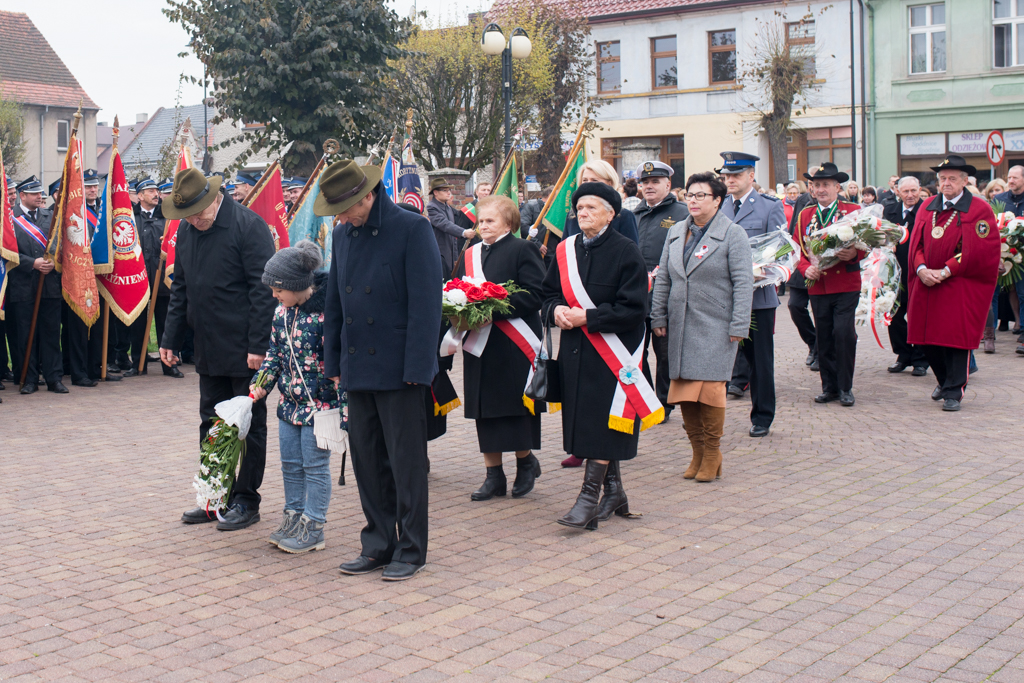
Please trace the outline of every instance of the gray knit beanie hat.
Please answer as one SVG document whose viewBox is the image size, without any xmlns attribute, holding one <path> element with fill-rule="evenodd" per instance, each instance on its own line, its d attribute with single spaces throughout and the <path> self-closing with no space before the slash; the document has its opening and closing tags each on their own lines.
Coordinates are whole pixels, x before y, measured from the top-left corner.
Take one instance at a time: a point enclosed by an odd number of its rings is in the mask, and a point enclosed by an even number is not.
<svg viewBox="0 0 1024 683">
<path fill-rule="evenodd" d="M 266 263 L 262 281 L 266 286 L 292 291 L 302 291 L 312 286 L 314 279 L 314 272 L 322 266 L 323 260 L 319 246 L 308 240 L 301 240 L 293 246 L 282 249 L 272 256 Z"/>
</svg>

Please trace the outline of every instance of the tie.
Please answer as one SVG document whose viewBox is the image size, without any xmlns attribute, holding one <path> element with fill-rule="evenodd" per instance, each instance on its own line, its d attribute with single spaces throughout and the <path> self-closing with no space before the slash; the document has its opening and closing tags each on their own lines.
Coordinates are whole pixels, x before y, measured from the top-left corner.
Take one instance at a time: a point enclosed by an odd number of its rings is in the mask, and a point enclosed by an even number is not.
<svg viewBox="0 0 1024 683">
<path fill-rule="evenodd" d="M 36 221 L 36 211 L 34 208 L 33 210 L 29 212 L 31 220 L 34 224 Z"/>
<path fill-rule="evenodd" d="M 944 206 L 944 210 L 949 210 L 953 208 L 953 204 L 950 200 L 946 200 Z"/>
<path fill-rule="evenodd" d="M 742 205 L 742 201 L 739 199 L 735 199 L 734 202 L 734 215 L 738 214 L 740 210 Z"/>
</svg>

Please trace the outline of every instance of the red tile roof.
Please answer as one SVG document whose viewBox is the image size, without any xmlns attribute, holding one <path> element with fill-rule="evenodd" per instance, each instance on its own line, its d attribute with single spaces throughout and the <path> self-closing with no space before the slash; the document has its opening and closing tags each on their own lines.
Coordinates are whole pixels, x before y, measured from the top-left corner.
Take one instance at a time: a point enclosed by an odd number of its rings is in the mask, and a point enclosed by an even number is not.
<svg viewBox="0 0 1024 683">
<path fill-rule="evenodd" d="M 592 21 L 608 20 L 636 16 L 669 14 L 721 7 L 732 7 L 756 3 L 762 3 L 766 0 L 546 0 L 546 4 L 561 7 L 566 10 L 577 11 L 577 7 Z M 500 14 L 505 7 L 513 4 L 513 0 L 496 0 L 488 13 L 489 16 Z"/>
<path fill-rule="evenodd" d="M 25 13 L 0 11 L 0 85 L 5 97 L 21 103 L 76 108 L 82 100 L 83 108 L 98 110 L 99 106 L 89 97 L 70 71 Z"/>
</svg>

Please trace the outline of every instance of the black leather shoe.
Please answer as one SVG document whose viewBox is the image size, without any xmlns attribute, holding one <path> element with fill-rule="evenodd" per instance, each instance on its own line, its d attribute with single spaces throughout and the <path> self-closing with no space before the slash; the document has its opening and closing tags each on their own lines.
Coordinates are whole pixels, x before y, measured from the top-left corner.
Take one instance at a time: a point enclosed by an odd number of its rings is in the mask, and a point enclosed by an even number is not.
<svg viewBox="0 0 1024 683">
<path fill-rule="evenodd" d="M 500 464 L 499 466 L 487 467 L 485 481 L 479 489 L 471 494 L 471 500 L 476 501 L 481 501 L 488 500 L 496 496 L 505 496 L 507 492 L 507 479 Z"/>
<path fill-rule="evenodd" d="M 736 385 L 729 384 L 727 388 L 727 395 L 737 398 L 742 398 L 744 395 L 744 390 L 740 387 Z"/>
<path fill-rule="evenodd" d="M 0 391 L 2 391 L 6 389 L 6 388 L 1 380 L 0 383 Z"/>
<path fill-rule="evenodd" d="M 112 374 L 108 373 L 104 381 L 111 382 L 117 382 L 122 380 L 121 375 L 117 374 Z"/>
<path fill-rule="evenodd" d="M 598 529 L 599 499 L 609 464 L 599 464 L 595 459 L 587 459 L 584 478 L 580 493 L 572 509 L 564 516 L 556 521 L 561 525 L 592 530 Z"/>
<path fill-rule="evenodd" d="M 222 513 L 221 517 L 223 521 L 218 521 L 217 525 L 217 529 L 223 531 L 242 530 L 260 521 L 260 515 L 258 510 L 250 510 L 246 506 L 236 503 L 229 508 L 226 513 Z"/>
<path fill-rule="evenodd" d="M 823 392 L 815 397 L 814 400 L 817 403 L 822 404 L 832 402 L 840 399 L 840 394 L 832 392 Z"/>
<path fill-rule="evenodd" d="M 15 378 L 11 370 L 6 370 L 0 374 L 0 381 L 14 382 Z"/>
<path fill-rule="evenodd" d="M 852 391 L 840 391 L 840 404 L 845 407 L 852 407 L 855 403 L 855 399 Z"/>
<path fill-rule="evenodd" d="M 69 392 L 66 386 L 64 386 L 62 382 L 58 381 L 56 382 L 47 384 L 47 390 L 54 393 L 61 394 L 68 394 Z"/>
<path fill-rule="evenodd" d="M 184 374 L 176 367 L 172 367 L 170 370 L 164 369 L 163 375 L 179 379 L 184 378 Z"/>
<path fill-rule="evenodd" d="M 96 380 L 87 378 L 83 380 L 73 381 L 72 384 L 73 386 L 88 387 L 93 387 L 97 386 L 99 382 Z"/>
<path fill-rule="evenodd" d="M 813 361 L 808 368 L 813 372 L 819 372 L 820 370 L 819 360 L 816 355 Z"/>
<path fill-rule="evenodd" d="M 809 353 L 805 360 L 805 365 L 809 366 L 817 359 L 817 355 L 812 349 Z"/>
<path fill-rule="evenodd" d="M 512 489 L 512 497 L 517 498 L 521 497 L 529 493 L 533 490 L 536 478 L 541 475 L 541 467 L 539 461 L 531 451 L 525 458 L 516 458 L 516 475 Z"/>
<path fill-rule="evenodd" d="M 614 460 L 609 462 L 603 485 L 603 494 L 598 507 L 598 521 L 607 521 L 615 514 L 626 518 L 629 514 L 628 499 L 623 488 L 620 475 L 619 462 Z"/>
<path fill-rule="evenodd" d="M 408 563 L 395 561 L 387 565 L 384 570 L 382 577 L 384 581 L 403 581 L 411 578 L 417 573 L 424 568 L 425 565 L 416 565 Z"/>
<path fill-rule="evenodd" d="M 932 400 L 937 401 L 941 400 L 941 387 L 936 387 L 933 391 L 931 395 Z"/>
<path fill-rule="evenodd" d="M 893 373 L 900 373 L 904 371 L 908 366 L 908 364 L 898 360 L 887 367 L 888 372 Z"/>
<path fill-rule="evenodd" d="M 770 430 L 766 427 L 759 425 L 752 425 L 749 431 L 749 436 L 757 438 L 758 437 L 764 437 L 768 435 Z"/>
<path fill-rule="evenodd" d="M 387 560 L 378 560 L 365 556 L 361 555 L 352 561 L 341 564 L 339 568 L 342 573 L 348 575 L 357 575 L 366 574 L 381 568 L 388 566 L 390 562 Z"/>
<path fill-rule="evenodd" d="M 122 377 L 125 378 L 135 377 L 140 374 L 137 368 L 133 367 L 127 370 L 122 373 Z"/>
<path fill-rule="evenodd" d="M 207 510 L 197 507 L 182 514 L 181 521 L 186 524 L 199 524 L 217 521 L 216 512 Z"/>
<path fill-rule="evenodd" d="M 919 377 L 927 375 L 927 366 L 915 366 L 912 372 L 912 376 Z"/>
<path fill-rule="evenodd" d="M 954 412 L 961 410 L 961 403 L 959 400 L 947 398 L 943 402 L 942 409 L 943 411 Z"/>
<path fill-rule="evenodd" d="M 108 364 L 107 369 L 108 374 L 112 373 L 119 374 L 123 371 L 115 364 Z"/>
<path fill-rule="evenodd" d="M 32 394 L 38 391 L 38 385 L 34 384 L 26 384 L 22 386 L 19 392 L 20 394 L 25 395 Z"/>
</svg>

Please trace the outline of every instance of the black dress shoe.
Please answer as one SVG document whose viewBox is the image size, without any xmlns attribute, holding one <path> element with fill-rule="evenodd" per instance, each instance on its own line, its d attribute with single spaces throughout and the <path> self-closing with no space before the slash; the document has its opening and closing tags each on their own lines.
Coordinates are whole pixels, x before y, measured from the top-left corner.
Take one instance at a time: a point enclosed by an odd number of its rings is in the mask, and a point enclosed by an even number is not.
<svg viewBox="0 0 1024 683">
<path fill-rule="evenodd" d="M 226 513 L 221 514 L 221 520 L 217 524 L 217 529 L 223 531 L 231 531 L 244 529 L 260 521 L 260 515 L 258 509 L 250 509 L 243 505 L 236 503 L 229 508 Z"/>
<path fill-rule="evenodd" d="M 855 403 L 855 399 L 852 391 L 840 391 L 840 404 L 845 407 L 852 407 Z"/>
<path fill-rule="evenodd" d="M 961 401 L 954 399 L 948 398 L 943 401 L 942 409 L 943 411 L 954 412 L 961 410 Z"/>
<path fill-rule="evenodd" d="M 888 372 L 893 373 L 901 373 L 908 367 L 907 363 L 898 360 L 887 367 Z"/>
<path fill-rule="evenodd" d="M 385 560 L 378 560 L 366 556 L 360 555 L 357 559 L 341 564 L 339 568 L 342 573 L 348 575 L 357 575 L 366 574 L 389 565 L 391 561 Z"/>
<path fill-rule="evenodd" d="M 819 360 L 816 355 L 813 361 L 808 368 L 813 372 L 819 372 L 820 370 Z"/>
<path fill-rule="evenodd" d="M 937 401 L 941 400 L 941 396 L 942 388 L 937 386 L 933 391 L 931 395 L 932 400 Z"/>
<path fill-rule="evenodd" d="M 58 381 L 56 382 L 47 384 L 47 390 L 54 393 L 61 394 L 68 394 L 69 392 L 66 386 L 64 386 L 62 382 Z"/>
<path fill-rule="evenodd" d="M 20 394 L 25 395 L 32 394 L 38 391 L 38 385 L 34 384 L 26 384 L 22 386 L 19 392 Z"/>
<path fill-rule="evenodd" d="M 814 397 L 814 402 L 822 404 L 832 402 L 840 399 L 840 394 L 832 392 L 824 392 Z"/>
<path fill-rule="evenodd" d="M 108 364 L 107 369 L 107 374 L 113 373 L 120 374 L 122 371 L 120 367 L 115 364 Z"/>
<path fill-rule="evenodd" d="M 1 380 L 0 383 L 0 391 L 2 391 L 6 389 L 6 388 Z"/>
<path fill-rule="evenodd" d="M 199 524 L 213 522 L 217 522 L 216 511 L 208 511 L 203 508 L 196 507 L 182 514 L 181 521 L 186 524 Z"/>
<path fill-rule="evenodd" d="M 737 398 L 741 398 L 744 396 L 744 392 L 743 388 L 733 384 L 729 384 L 727 388 L 727 395 Z"/>
<path fill-rule="evenodd" d="M 99 382 L 96 380 L 87 378 L 83 380 L 73 381 L 72 384 L 73 386 L 88 387 L 93 387 L 97 386 Z"/>
<path fill-rule="evenodd" d="M 15 378 L 11 370 L 5 370 L 0 376 L 0 381 L 14 382 Z"/>
<path fill-rule="evenodd" d="M 135 377 L 140 374 L 136 367 L 132 367 L 122 373 L 122 377 L 125 378 Z"/>
<path fill-rule="evenodd" d="M 483 501 L 488 500 L 496 496 L 505 496 L 507 492 L 507 480 L 501 465 L 491 467 L 487 467 L 485 480 L 479 489 L 471 494 L 471 500 L 476 501 Z"/>
<path fill-rule="evenodd" d="M 524 496 L 531 492 L 534 487 L 536 478 L 541 475 L 541 467 L 539 461 L 531 451 L 526 457 L 516 459 L 517 470 L 512 489 L 512 498 L 518 498 Z"/>
<path fill-rule="evenodd" d="M 769 431 L 768 427 L 763 426 L 759 425 L 752 425 L 749 431 L 749 436 L 754 437 L 763 437 L 768 435 Z"/>
<path fill-rule="evenodd" d="M 108 373 L 104 381 L 110 382 L 114 382 L 121 381 L 122 379 L 121 375 L 117 374 L 112 374 Z"/>
<path fill-rule="evenodd" d="M 809 366 L 817 359 L 817 354 L 812 350 L 811 350 L 805 360 L 805 365 Z"/>
<path fill-rule="evenodd" d="M 924 366 L 915 366 L 912 371 L 912 376 L 919 377 L 928 375 L 927 374 L 928 367 Z"/>
<path fill-rule="evenodd" d="M 169 370 L 165 368 L 163 374 L 167 376 L 180 379 L 184 378 L 184 374 L 176 367 L 169 368 Z"/>
<path fill-rule="evenodd" d="M 424 568 L 425 565 L 416 565 L 408 563 L 395 561 L 388 564 L 383 573 L 382 578 L 386 581 L 403 581 L 411 578 L 417 573 Z"/>
</svg>

